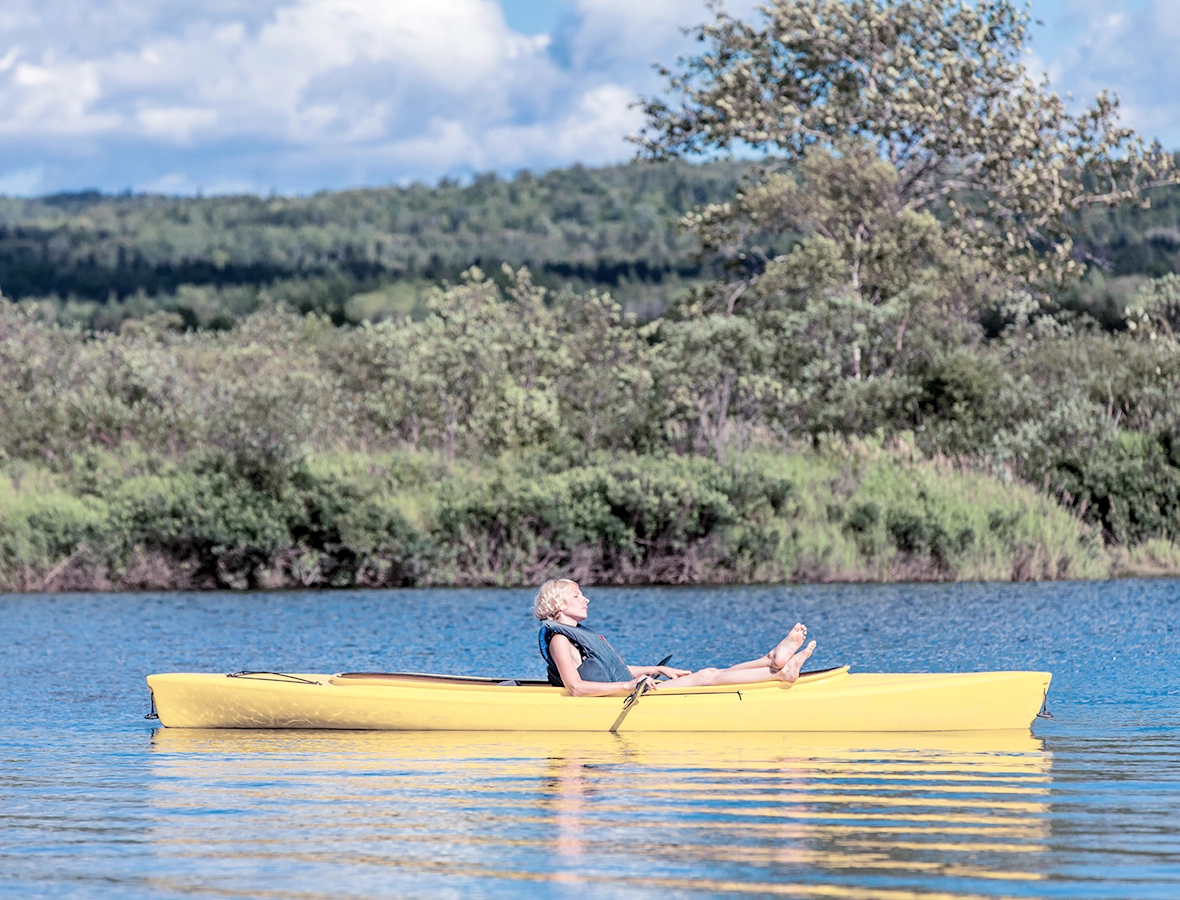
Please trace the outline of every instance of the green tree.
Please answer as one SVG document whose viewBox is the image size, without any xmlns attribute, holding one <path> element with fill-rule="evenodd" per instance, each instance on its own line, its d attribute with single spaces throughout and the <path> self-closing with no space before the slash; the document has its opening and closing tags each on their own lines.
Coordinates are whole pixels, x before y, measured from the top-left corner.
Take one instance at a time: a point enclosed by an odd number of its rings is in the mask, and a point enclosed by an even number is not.
<svg viewBox="0 0 1180 900">
<path fill-rule="evenodd" d="M 553 310 L 546 303 L 546 290 L 533 284 L 526 270 L 508 271 L 508 296 L 478 269 L 470 269 L 459 286 L 436 290 L 428 302 L 430 313 L 424 321 L 389 321 L 366 328 L 364 346 L 346 365 L 356 389 L 363 391 L 369 416 L 381 432 L 411 444 L 437 447 L 450 457 L 462 452 L 476 455 L 516 447 L 553 444 L 563 429 L 555 380 L 559 369 L 560 339 Z"/>
<path fill-rule="evenodd" d="M 1171 273 L 1163 277 L 1147 282 L 1133 295 L 1129 304 L 1124 311 L 1128 330 L 1141 340 L 1154 341 L 1161 338 L 1173 344 L 1180 333 L 1180 276 Z"/>
<path fill-rule="evenodd" d="M 724 461 L 727 448 L 734 442 L 739 451 L 755 425 L 762 421 L 767 411 L 782 404 L 786 390 L 773 371 L 774 343 L 746 317 L 710 314 L 669 324 L 663 329 L 660 361 L 661 381 L 667 404 L 667 414 L 672 438 L 685 437 L 689 447 L 699 452 L 710 450 L 719 463 Z"/>
<path fill-rule="evenodd" d="M 610 296 L 591 291 L 586 294 L 565 294 L 557 298 L 560 347 L 556 361 L 556 390 L 564 430 L 585 449 L 645 450 L 662 439 L 655 385 L 655 355 L 648 339 L 659 325 L 639 326 L 633 314 L 626 314 Z"/>
<path fill-rule="evenodd" d="M 799 0 L 769 0 L 755 25 L 732 18 L 714 4 L 715 18 L 695 31 L 705 50 L 679 61 L 676 72 L 666 69 L 670 97 L 646 98 L 647 128 L 637 139 L 644 154 L 657 158 L 745 147 L 767 150 L 797 166 L 817 147 L 843 157 L 852 141 L 866 144 L 896 172 L 895 197 L 903 210 L 938 212 L 946 217 L 946 239 L 950 248 L 986 263 L 1006 280 L 1047 296 L 1081 272 L 1081 264 L 1072 257 L 1072 234 L 1078 211 L 1094 204 L 1116 205 L 1138 198 L 1150 187 L 1178 182 L 1171 157 L 1117 122 L 1118 98 L 1103 92 L 1089 108 L 1074 116 L 1046 82 L 1034 83 L 1022 61 L 1029 17 L 1009 0 Z"/>
<path fill-rule="evenodd" d="M 954 297 L 961 308 L 973 292 L 974 278 L 969 277 L 970 267 L 947 243 L 938 220 L 928 212 L 914 210 L 900 194 L 897 170 L 877 156 L 875 148 L 863 142 L 844 143 L 836 154 L 822 147 L 810 147 L 790 173 L 773 172 L 739 193 L 735 202 L 698 208 L 681 223 L 699 236 L 704 250 L 738 258 L 752 254 L 757 269 L 764 267 L 760 291 L 743 299 L 747 305 L 756 298 L 773 306 L 794 305 L 804 297 L 841 291 L 870 304 L 880 304 L 918 285 L 937 284 L 943 296 Z M 759 245 L 758 238 L 785 236 L 798 239 L 789 253 L 772 257 Z M 735 291 L 727 296 L 727 306 L 731 312 L 738 295 Z"/>
</svg>

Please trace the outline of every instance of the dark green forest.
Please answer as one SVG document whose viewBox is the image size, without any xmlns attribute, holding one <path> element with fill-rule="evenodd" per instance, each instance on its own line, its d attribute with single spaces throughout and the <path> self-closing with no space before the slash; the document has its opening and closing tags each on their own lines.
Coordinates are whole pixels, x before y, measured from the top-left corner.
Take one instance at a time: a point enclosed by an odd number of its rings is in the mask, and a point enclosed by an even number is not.
<svg viewBox="0 0 1180 900">
<path fill-rule="evenodd" d="M 700 165 L 678 162 L 557 170 L 539 175 L 523 172 L 508 181 L 490 173 L 463 184 L 327 192 L 309 197 L 238 196 L 198 198 L 82 192 L 27 199 L 0 198 L 0 290 L 9 300 L 39 304 L 45 316 L 99 330 L 116 330 L 122 321 L 160 310 L 177 313 L 187 328 L 225 328 L 266 301 L 281 302 L 300 312 L 322 312 L 338 324 L 424 313 L 428 287 L 458 281 L 466 268 L 477 265 L 497 278 L 502 264 L 528 267 L 537 283 L 551 288 L 602 289 L 646 320 L 661 315 L 692 287 L 720 275 L 722 259 L 701 252 L 697 241 L 676 226 L 695 206 L 732 200 L 751 165 L 724 161 Z M 1127 300 L 1145 280 L 1175 271 L 1180 264 L 1180 186 L 1154 191 L 1150 208 L 1093 209 L 1080 216 L 1076 253 L 1089 264 L 1089 276 L 1060 299 L 1064 307 L 1087 313 L 1108 330 L 1124 329 Z"/>
<path fill-rule="evenodd" d="M 16 301 L 39 300 L 63 320 L 109 330 L 125 319 L 161 309 L 178 312 L 189 327 L 222 327 L 257 308 L 264 296 L 303 312 L 323 312 L 338 324 L 422 312 L 427 287 L 457 280 L 468 267 L 479 266 L 498 277 L 501 265 L 528 266 L 539 285 L 607 290 L 648 317 L 658 315 L 687 286 L 716 273 L 696 254 L 695 242 L 677 228 L 678 219 L 697 205 L 732 199 L 747 167 L 730 163 L 699 164 L 641 164 L 595 169 L 577 167 L 535 175 L 523 171 L 508 181 L 487 173 L 464 185 L 446 180 L 437 186 L 356 190 L 293 198 L 244 196 L 203 198 L 75 193 L 28 200 L 0 199 L 0 291 Z"/>
</svg>

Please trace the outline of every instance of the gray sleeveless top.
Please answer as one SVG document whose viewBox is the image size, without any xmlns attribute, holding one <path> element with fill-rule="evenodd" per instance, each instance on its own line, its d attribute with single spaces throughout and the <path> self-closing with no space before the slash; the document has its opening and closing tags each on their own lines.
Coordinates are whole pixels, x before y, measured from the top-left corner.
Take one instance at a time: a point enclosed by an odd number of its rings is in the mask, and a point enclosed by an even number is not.
<svg viewBox="0 0 1180 900">
<path fill-rule="evenodd" d="M 549 683 L 559 687 L 564 686 L 549 649 L 549 641 L 554 634 L 561 634 L 577 646 L 584 657 L 577 671 L 582 680 L 598 682 L 629 682 L 633 677 L 622 659 L 605 638 L 584 625 L 569 626 L 550 619 L 541 623 L 538 639 L 540 652 L 546 663 Z"/>
</svg>

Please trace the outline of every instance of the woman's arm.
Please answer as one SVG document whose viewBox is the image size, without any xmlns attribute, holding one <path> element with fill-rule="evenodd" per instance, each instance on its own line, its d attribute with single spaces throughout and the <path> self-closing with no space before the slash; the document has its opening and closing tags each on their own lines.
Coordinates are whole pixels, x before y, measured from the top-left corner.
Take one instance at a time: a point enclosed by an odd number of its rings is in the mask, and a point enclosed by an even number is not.
<svg viewBox="0 0 1180 900">
<path fill-rule="evenodd" d="M 573 645 L 564 635 L 554 633 L 550 639 L 549 650 L 564 685 L 573 696 L 595 696 L 633 690 L 644 675 L 640 675 L 628 682 L 597 682 L 583 680 L 578 673 L 578 662 Z"/>
</svg>

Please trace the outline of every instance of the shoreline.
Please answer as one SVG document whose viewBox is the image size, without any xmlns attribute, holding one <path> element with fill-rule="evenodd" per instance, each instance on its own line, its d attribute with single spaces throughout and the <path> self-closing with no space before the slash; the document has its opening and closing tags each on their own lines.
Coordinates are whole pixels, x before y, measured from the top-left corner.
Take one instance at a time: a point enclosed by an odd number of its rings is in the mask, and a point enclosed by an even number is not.
<svg viewBox="0 0 1180 900">
<path fill-rule="evenodd" d="M 251 593 L 302 590 L 308 591 L 475 588 L 527 589 L 536 587 L 544 577 L 531 581 L 501 581 L 461 576 L 447 581 L 426 576 L 393 584 L 361 578 L 351 583 L 331 583 L 273 569 L 262 571 L 253 581 L 221 580 L 201 572 L 190 562 L 164 559 L 159 556 L 136 558 L 121 577 L 94 565 L 84 552 L 67 558 L 47 572 L 0 573 L 0 594 L 133 593 L 160 591 L 209 593 L 220 592 Z M 702 576 L 677 580 L 652 580 L 625 573 L 601 573 L 592 577 L 571 575 L 596 587 L 657 587 L 790 586 L 836 584 L 949 584 L 972 583 L 1014 584 L 1032 581 L 1082 581 L 1163 580 L 1180 578 L 1180 566 L 1161 559 L 1160 548 L 1147 543 L 1128 552 L 1122 548 L 1107 552 L 1109 567 L 1108 572 L 1081 576 L 1026 572 L 1012 578 L 955 578 L 927 564 L 912 560 L 901 561 L 895 571 L 883 577 L 857 577 L 857 573 L 810 573 L 817 577 L 759 580 Z M 1166 552 L 1173 557 L 1180 555 L 1180 549 L 1169 543 Z M 362 568 L 380 569 L 380 560 L 362 564 Z"/>
<path fill-rule="evenodd" d="M 298 582 L 270 583 L 265 585 L 241 587 L 174 583 L 142 583 L 133 585 L 116 583 L 103 579 L 91 583 L 72 581 L 66 587 L 54 583 L 44 588 L 18 581 L 0 589 L 0 596 L 53 596 L 73 594 L 101 594 L 114 595 L 147 593 L 248 594 L 282 593 L 296 591 L 316 592 L 418 590 L 445 589 L 465 590 L 480 589 L 529 590 L 538 587 L 535 583 L 530 584 L 461 582 L 457 583 L 427 582 L 389 586 L 359 584 L 338 586 L 321 584 L 308 586 Z M 1180 579 L 1180 571 L 1146 568 L 1119 571 L 1106 576 L 1087 578 L 1027 579 L 990 580 L 970 579 L 955 581 L 935 578 L 923 579 L 864 580 L 848 579 L 740 582 L 735 581 L 631 582 L 602 580 L 587 583 L 594 588 L 719 587 L 791 587 L 825 585 L 881 585 L 1020 584 L 1032 581 L 1075 582 L 1112 582 L 1138 580 L 1161 581 Z"/>
<path fill-rule="evenodd" d="M 1009 582 L 1180 576 L 1180 546 L 1157 538 L 1133 548 L 1105 546 L 1097 529 L 1031 486 L 943 459 L 925 459 L 906 446 L 858 443 L 835 449 L 753 449 L 729 465 L 690 456 L 615 456 L 558 465 L 554 460 L 509 456 L 477 463 L 412 452 L 342 452 L 312 456 L 283 484 L 258 485 L 221 470 L 143 456 L 108 455 L 80 471 L 52 471 L 45 467 L 0 467 L 0 591 L 20 593 L 524 586 L 558 575 L 597 585 Z"/>
</svg>

